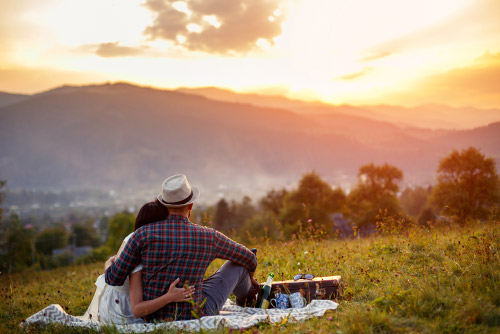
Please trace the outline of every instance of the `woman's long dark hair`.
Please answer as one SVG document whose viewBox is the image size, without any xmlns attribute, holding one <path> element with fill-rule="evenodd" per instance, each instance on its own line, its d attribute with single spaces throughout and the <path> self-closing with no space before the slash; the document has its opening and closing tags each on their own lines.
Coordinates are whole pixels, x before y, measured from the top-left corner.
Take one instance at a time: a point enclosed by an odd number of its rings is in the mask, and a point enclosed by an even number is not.
<svg viewBox="0 0 500 334">
<path fill-rule="evenodd" d="M 145 225 L 151 223 L 164 220 L 168 218 L 169 214 L 168 208 L 162 204 L 156 199 L 155 201 L 144 204 L 139 211 L 136 218 L 135 223 L 135 230 L 136 230 Z"/>
</svg>

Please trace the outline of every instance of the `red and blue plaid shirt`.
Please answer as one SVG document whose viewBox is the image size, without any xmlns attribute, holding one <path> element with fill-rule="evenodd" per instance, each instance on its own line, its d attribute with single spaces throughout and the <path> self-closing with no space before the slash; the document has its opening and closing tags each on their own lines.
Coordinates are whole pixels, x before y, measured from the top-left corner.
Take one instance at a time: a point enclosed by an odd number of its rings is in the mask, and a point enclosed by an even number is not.
<svg viewBox="0 0 500 334">
<path fill-rule="evenodd" d="M 208 266 L 216 258 L 228 259 L 254 272 L 257 266 L 256 256 L 244 246 L 232 240 L 216 230 L 193 224 L 184 216 L 171 214 L 167 220 L 145 225 L 137 230 L 127 243 L 124 249 L 115 262 L 106 270 L 105 277 L 106 283 L 113 286 L 122 285 L 128 276 L 138 264 L 143 263 L 143 300 L 151 300 L 167 293 L 171 282 L 178 278 L 183 282 L 195 286 L 194 301 L 200 304 L 203 300 L 202 289 L 203 279 Z M 192 319 L 193 304 L 186 302 L 168 304 L 156 312 L 144 317 L 145 321 L 162 320 L 185 320 Z"/>
</svg>

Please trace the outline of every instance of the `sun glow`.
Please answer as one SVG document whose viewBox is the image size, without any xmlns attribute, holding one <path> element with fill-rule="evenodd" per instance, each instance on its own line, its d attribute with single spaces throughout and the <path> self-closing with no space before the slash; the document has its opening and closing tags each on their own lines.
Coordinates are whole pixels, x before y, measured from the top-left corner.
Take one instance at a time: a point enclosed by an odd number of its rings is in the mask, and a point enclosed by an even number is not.
<svg viewBox="0 0 500 334">
<path fill-rule="evenodd" d="M 358 0 L 341 2 L 318 0 L 307 0 L 289 8 L 289 18 L 283 27 L 284 34 L 276 40 L 276 46 L 289 54 L 291 69 L 294 73 L 289 84 L 292 95 L 311 87 L 320 98 L 333 102 L 337 102 L 349 95 L 362 92 L 368 96 L 390 85 L 389 81 L 401 77 L 401 65 L 409 75 L 415 75 L 422 70 L 422 65 L 427 63 L 421 61 L 422 53 L 399 54 L 392 57 L 390 64 L 385 64 L 383 58 L 368 63 L 363 61 L 371 47 L 427 27 L 448 17 L 458 10 L 463 8 L 470 0 L 456 1 L 452 0 L 436 2 L 428 0 L 415 2 L 393 0 L 377 1 L 364 1 Z M 355 85 L 341 79 L 358 73 L 365 80 L 357 80 Z M 379 70 L 371 71 L 370 66 L 385 67 L 389 72 Z M 400 85 L 399 81 L 393 85 Z"/>
<path fill-rule="evenodd" d="M 453 43 L 425 43 L 426 32 L 432 38 L 432 32 L 446 26 L 446 22 L 475 2 L 471 0 L 422 0 L 416 1 L 382 0 L 377 1 L 283 0 L 262 17 L 270 23 L 281 22 L 281 33 L 270 39 L 264 33 L 250 42 L 256 46 L 248 52 L 212 53 L 186 50 L 192 44 L 189 38 L 207 31 L 214 32 L 214 43 L 221 43 L 216 34 L 224 30 L 224 10 L 215 10 L 213 15 L 203 15 L 197 23 L 189 22 L 183 31 L 177 33 L 176 40 L 155 39 L 144 33 L 157 16 L 139 0 L 97 0 L 77 1 L 49 0 L 41 2 L 30 0 L 26 3 L 14 2 L 0 6 L 0 21 L 7 22 L 12 28 L 5 30 L 6 22 L 0 36 L 0 59 L 4 67 L 41 68 L 84 72 L 97 78 L 105 78 L 173 88 L 177 86 L 220 86 L 239 91 L 273 87 L 293 98 L 318 99 L 334 103 L 363 102 L 375 101 L 388 92 L 409 86 L 424 75 L 431 75 L 469 64 L 488 50 L 494 53 L 500 52 L 499 34 L 483 38 L 456 39 Z M 200 14 L 186 1 L 172 2 L 172 7 L 192 18 Z M 9 83 L 0 81 L 0 89 Z"/>
</svg>

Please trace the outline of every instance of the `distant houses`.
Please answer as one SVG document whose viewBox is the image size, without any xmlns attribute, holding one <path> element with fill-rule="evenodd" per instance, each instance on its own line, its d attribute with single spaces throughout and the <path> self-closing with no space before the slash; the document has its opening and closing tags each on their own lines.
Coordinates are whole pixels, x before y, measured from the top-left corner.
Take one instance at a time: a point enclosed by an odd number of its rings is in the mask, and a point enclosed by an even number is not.
<svg viewBox="0 0 500 334">
<path fill-rule="evenodd" d="M 88 246 L 79 247 L 69 246 L 68 246 L 64 248 L 54 249 L 52 251 L 52 255 L 55 256 L 59 256 L 64 254 L 68 254 L 73 256 L 74 260 L 75 259 L 88 255 L 92 252 L 92 247 Z"/>
</svg>

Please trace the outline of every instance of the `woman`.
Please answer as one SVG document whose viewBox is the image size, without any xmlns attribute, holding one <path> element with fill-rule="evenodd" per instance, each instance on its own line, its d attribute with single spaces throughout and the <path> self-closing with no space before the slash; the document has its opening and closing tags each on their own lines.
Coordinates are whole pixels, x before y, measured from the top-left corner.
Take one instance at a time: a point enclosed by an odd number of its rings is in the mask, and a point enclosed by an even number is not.
<svg viewBox="0 0 500 334">
<path fill-rule="evenodd" d="M 141 318 L 156 311 L 171 302 L 183 302 L 188 301 L 194 290 L 193 286 L 185 288 L 177 288 L 176 286 L 179 282 L 179 278 L 172 282 L 167 293 L 155 299 L 146 301 L 143 300 L 142 277 L 142 265 L 138 265 L 134 270 L 122 286 L 110 286 L 105 283 L 104 274 L 100 275 L 96 282 L 97 289 L 94 297 L 85 315 L 79 318 L 88 321 L 99 321 L 118 325 L 144 322 Z M 135 230 L 146 224 L 164 220 L 168 217 L 168 209 L 157 200 L 147 203 L 139 210 L 135 223 Z M 119 255 L 134 232 L 131 232 L 124 240 L 117 254 L 106 261 L 105 266 L 105 270 L 112 264 Z M 95 315 L 98 316 L 96 320 Z"/>
</svg>

